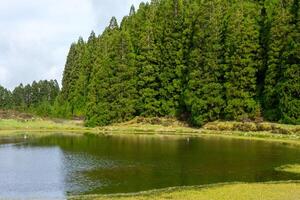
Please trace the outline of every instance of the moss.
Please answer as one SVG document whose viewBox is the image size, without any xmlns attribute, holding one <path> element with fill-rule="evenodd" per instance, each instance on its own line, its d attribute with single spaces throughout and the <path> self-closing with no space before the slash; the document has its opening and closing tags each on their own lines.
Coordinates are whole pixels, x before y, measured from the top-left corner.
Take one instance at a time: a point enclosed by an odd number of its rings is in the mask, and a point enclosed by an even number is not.
<svg viewBox="0 0 300 200">
<path fill-rule="evenodd" d="M 84 200 L 110 200 L 108 199 L 115 200 L 115 199 L 122 200 L 147 200 L 154 199 L 161 200 L 159 199 L 188 200 L 244 200 L 294 200 L 299 199 L 300 195 L 300 183 L 286 183 L 256 183 L 250 184 L 240 183 L 224 185 L 221 184 L 213 186 L 203 187 L 182 187 L 146 192 L 137 194 L 117 195 L 98 195 L 70 197 L 70 199 L 75 200 L 79 199 Z"/>
<path fill-rule="evenodd" d="M 286 172 L 291 173 L 300 174 L 300 164 L 296 164 L 292 165 L 287 165 L 281 166 L 275 169 L 278 171 Z"/>
</svg>

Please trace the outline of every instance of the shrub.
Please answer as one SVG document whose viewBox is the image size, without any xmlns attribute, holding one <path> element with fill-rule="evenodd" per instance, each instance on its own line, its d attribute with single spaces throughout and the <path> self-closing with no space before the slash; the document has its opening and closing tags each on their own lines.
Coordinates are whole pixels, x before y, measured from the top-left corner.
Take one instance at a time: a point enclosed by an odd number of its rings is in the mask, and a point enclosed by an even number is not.
<svg viewBox="0 0 300 200">
<path fill-rule="evenodd" d="M 245 122 L 247 123 L 238 123 L 234 125 L 234 130 L 243 131 L 257 131 L 257 127 L 255 123 Z"/>
<path fill-rule="evenodd" d="M 257 128 L 257 131 L 270 131 L 274 129 L 274 125 L 273 125 L 269 123 L 258 123 L 256 124 Z"/>
</svg>

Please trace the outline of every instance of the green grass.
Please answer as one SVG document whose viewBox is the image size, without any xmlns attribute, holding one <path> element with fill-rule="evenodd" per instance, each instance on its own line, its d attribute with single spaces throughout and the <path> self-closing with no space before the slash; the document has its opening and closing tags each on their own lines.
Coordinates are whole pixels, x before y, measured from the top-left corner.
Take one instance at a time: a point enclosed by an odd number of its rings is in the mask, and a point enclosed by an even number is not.
<svg viewBox="0 0 300 200">
<path fill-rule="evenodd" d="M 57 121 L 41 119 L 27 120 L 4 119 L 1 119 L 0 122 L 0 134 L 5 132 L 22 131 L 53 131 L 57 130 L 66 131 L 75 131 L 77 130 L 81 131 L 90 130 L 81 124 L 79 122 L 67 120 L 61 120 Z"/>
<path fill-rule="evenodd" d="M 277 171 L 281 171 L 291 173 L 300 174 L 300 165 L 298 164 L 294 164 L 296 165 L 286 165 L 276 168 Z"/>
<path fill-rule="evenodd" d="M 128 122 L 111 125 L 109 126 L 96 128 L 96 133 L 112 134 L 151 134 L 160 135 L 183 136 L 194 137 L 205 136 L 209 136 L 228 137 L 242 139 L 261 140 L 271 142 L 277 142 L 296 145 L 300 145 L 300 125 L 289 125 L 270 123 L 266 122 L 262 123 L 244 122 L 219 122 L 219 121 L 206 124 L 203 128 L 196 128 L 190 127 L 186 124 L 173 119 L 163 118 L 153 120 L 157 123 L 152 123 L 151 118 L 141 122 L 139 122 L 139 117 Z"/>
<path fill-rule="evenodd" d="M 203 187 L 183 187 L 166 189 L 154 191 L 144 192 L 136 194 L 122 195 L 86 195 L 74 197 L 70 197 L 71 200 L 128 200 L 165 200 L 169 199 L 178 200 L 300 200 L 300 183 L 284 182 L 280 183 L 250 183 L 252 184 L 242 183 L 229 184 L 223 185 L 221 184 L 213 186 Z"/>
<path fill-rule="evenodd" d="M 209 132 L 222 133 L 228 134 L 229 132 L 234 133 L 259 133 L 259 135 L 265 135 L 262 133 L 271 133 L 274 135 L 289 135 L 300 136 L 300 125 L 290 125 L 271 123 L 268 122 L 258 123 L 251 122 L 219 121 L 207 123 L 206 125 L 201 128 L 190 127 L 187 123 L 181 122 L 173 118 L 144 118 L 139 117 L 127 122 L 114 124 L 109 126 L 103 127 L 99 127 L 97 130 L 100 132 L 135 132 L 140 133 L 144 132 L 149 133 L 172 133 L 176 134 L 185 133 L 205 133 Z"/>
<path fill-rule="evenodd" d="M 42 132 L 75 132 L 79 134 L 87 132 L 94 134 L 147 134 L 196 137 L 203 136 L 209 136 L 228 137 L 244 139 L 261 140 L 273 142 L 278 142 L 297 145 L 300 145 L 300 125 L 286 125 L 270 123 L 260 123 L 258 124 L 250 122 L 245 123 L 237 122 L 214 122 L 206 124 L 203 128 L 197 128 L 189 127 L 187 124 L 171 118 L 136 118 L 128 122 L 116 124 L 109 126 L 93 128 L 85 128 L 82 121 L 54 119 L 37 119 L 0 119 L 0 136 L 3 135 L 7 136 L 11 135 L 15 132 L 29 132 L 33 135 L 41 135 Z"/>
</svg>

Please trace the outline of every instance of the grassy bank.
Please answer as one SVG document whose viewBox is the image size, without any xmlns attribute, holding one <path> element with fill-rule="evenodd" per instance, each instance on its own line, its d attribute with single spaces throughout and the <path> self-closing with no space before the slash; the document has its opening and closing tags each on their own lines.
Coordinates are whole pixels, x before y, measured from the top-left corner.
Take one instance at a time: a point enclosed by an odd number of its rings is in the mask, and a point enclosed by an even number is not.
<svg viewBox="0 0 300 200">
<path fill-rule="evenodd" d="M 8 136 L 15 132 L 27 132 L 33 135 L 39 135 L 45 132 L 65 132 L 84 133 L 88 132 L 94 134 L 140 134 L 163 135 L 186 136 L 196 137 L 201 136 L 208 136 L 231 137 L 245 139 L 250 139 L 282 142 L 292 144 L 300 144 L 300 125 L 288 125 L 271 123 L 263 122 L 265 123 L 241 122 L 214 122 L 206 124 L 203 128 L 194 128 L 185 123 L 172 118 L 136 118 L 128 122 L 115 124 L 103 127 L 91 128 L 84 127 L 84 123 L 79 120 L 46 119 L 38 118 L 34 118 L 32 119 L 0 119 L 0 135 L 4 135 Z"/>
<path fill-rule="evenodd" d="M 187 133 L 199 133 L 199 131 L 221 131 L 226 132 L 230 131 L 245 132 L 267 132 L 275 134 L 289 135 L 294 134 L 300 134 L 300 125 L 292 125 L 264 122 L 257 123 L 253 122 L 218 121 L 208 123 L 201 128 L 197 128 L 191 127 L 187 123 L 179 121 L 173 118 L 146 118 L 138 117 L 130 121 L 124 123 L 112 124 L 114 125 L 99 128 L 99 131 L 107 131 L 116 132 L 120 131 L 141 132 L 171 132 L 180 133 L 180 132 Z"/>
<path fill-rule="evenodd" d="M 284 182 L 278 183 L 257 183 L 249 184 L 243 183 L 229 184 L 223 185 L 221 184 L 212 186 L 194 187 L 183 187 L 166 189 L 154 191 L 144 192 L 136 194 L 122 195 L 93 195 L 89 196 L 89 195 L 73 197 L 70 197 L 71 200 L 116 200 L 114 199 L 123 200 L 148 200 L 153 199 L 162 200 L 164 199 L 183 200 L 284 200 L 300 200 L 300 183 Z"/>
<path fill-rule="evenodd" d="M 194 128 L 183 122 L 178 121 L 174 119 L 162 118 L 137 118 L 128 122 L 116 124 L 110 126 L 95 128 L 96 133 L 111 134 L 151 134 L 160 135 L 183 136 L 189 136 L 193 137 L 204 136 L 210 136 L 227 137 L 243 139 L 262 140 L 272 142 L 278 142 L 290 144 L 300 145 L 300 125 L 288 125 L 265 122 L 261 123 L 247 122 L 222 122 L 220 121 L 208 123 L 203 128 Z"/>
<path fill-rule="evenodd" d="M 81 134 L 87 132 L 93 131 L 92 129 L 84 127 L 82 122 L 78 121 L 66 120 L 41 119 L 33 119 L 27 120 L 21 119 L 15 120 L 17 119 L 0 119 L 0 137 L 20 137 L 20 136 L 24 137 L 24 135 L 36 137 L 37 136 L 43 136 L 55 133 L 74 134 Z"/>
</svg>

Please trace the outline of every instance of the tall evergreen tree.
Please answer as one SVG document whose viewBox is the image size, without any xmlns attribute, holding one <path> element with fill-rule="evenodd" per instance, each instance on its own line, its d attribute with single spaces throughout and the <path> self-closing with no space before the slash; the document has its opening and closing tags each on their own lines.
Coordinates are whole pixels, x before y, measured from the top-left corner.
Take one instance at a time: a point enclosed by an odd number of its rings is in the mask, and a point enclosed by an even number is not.
<svg viewBox="0 0 300 200">
<path fill-rule="evenodd" d="M 254 2 L 242 0 L 244 1 L 235 1 L 228 11 L 229 18 L 227 23 L 225 47 L 226 50 L 225 55 L 225 62 L 223 66 L 225 71 L 225 87 L 226 93 L 225 93 L 227 104 L 225 111 L 225 115 L 226 119 L 242 120 L 245 119 L 254 118 L 258 105 L 255 100 L 256 96 L 256 75 L 260 62 L 258 55 L 259 50 L 259 30 L 256 18 L 259 14 L 259 6 Z"/>
<path fill-rule="evenodd" d="M 161 85 L 159 89 L 160 113 L 161 116 L 176 116 L 180 108 L 180 100 L 182 92 L 182 83 L 183 71 L 186 66 L 183 59 L 183 45 L 182 45 L 183 22 L 184 22 L 182 10 L 183 10 L 183 0 L 175 0 L 173 1 L 161 1 L 157 10 L 156 15 L 157 16 L 155 21 L 156 27 L 155 36 L 157 41 L 155 45 L 156 45 L 159 50 L 159 55 L 157 55 L 158 60 L 159 74 L 159 81 Z"/>
<path fill-rule="evenodd" d="M 144 116 L 160 116 L 160 106 L 161 106 L 159 94 L 160 83 L 159 80 L 159 63 L 158 59 L 159 51 L 157 45 L 155 45 L 155 29 L 154 22 L 156 14 L 157 7 L 152 7 L 148 4 L 141 3 L 139 11 L 135 16 L 135 24 L 133 32 L 138 31 L 136 35 L 132 34 L 133 47 L 134 47 L 136 55 L 136 64 L 138 80 L 137 83 L 137 88 L 139 96 L 137 106 L 138 114 Z"/>
<path fill-rule="evenodd" d="M 5 88 L 1 86 L 0 87 L 0 109 L 8 109 L 12 108 L 13 104 L 12 99 L 12 95 L 10 91 Z"/>
<path fill-rule="evenodd" d="M 291 37 L 292 26 L 291 21 L 292 17 L 289 11 L 291 7 L 291 0 L 281 0 L 273 4 L 270 8 L 271 15 L 270 19 L 272 23 L 271 25 L 270 34 L 268 68 L 266 74 L 265 82 L 264 99 L 265 117 L 269 120 L 277 121 L 283 117 L 279 107 L 281 95 L 279 91 L 281 81 L 284 76 L 288 59 L 287 54 L 289 44 Z"/>
<path fill-rule="evenodd" d="M 134 5 L 132 5 L 130 9 L 129 17 L 130 16 L 132 16 L 136 13 Z"/>
<path fill-rule="evenodd" d="M 135 72 L 134 60 L 132 52 L 132 47 L 129 34 L 124 31 L 121 31 L 117 29 L 110 29 L 109 26 L 106 32 L 100 39 L 100 42 L 103 47 L 101 51 L 101 57 L 98 57 L 98 60 L 93 72 L 94 76 L 91 82 L 89 98 L 90 98 L 90 102 L 88 106 L 87 119 L 87 124 L 91 126 L 98 125 L 106 125 L 114 122 L 118 122 L 130 119 L 134 116 L 135 110 L 135 104 L 136 94 L 135 85 L 136 85 L 134 77 L 136 77 Z"/>
<path fill-rule="evenodd" d="M 185 101 L 191 116 L 191 120 L 194 125 L 203 125 L 204 122 L 215 120 L 220 118 L 225 104 L 224 97 L 223 78 L 224 76 L 222 67 L 223 49 L 222 41 L 223 35 L 223 22 L 224 14 L 223 9 L 225 5 L 221 0 L 211 0 L 213 1 L 206 2 L 199 6 L 198 11 L 198 18 L 192 29 L 194 29 L 195 34 L 192 42 L 194 46 L 193 50 L 190 52 L 189 67 L 189 79 L 185 95 Z"/>
<path fill-rule="evenodd" d="M 300 124 L 300 17 L 299 0 L 293 0 L 290 10 L 291 14 L 291 18 L 289 22 L 289 27 L 290 29 L 288 33 L 287 43 L 287 47 L 285 48 L 285 52 L 283 52 L 284 60 L 282 72 L 282 76 L 278 79 L 278 89 L 277 94 L 279 94 L 279 109 L 281 117 L 282 122 Z"/>
</svg>

